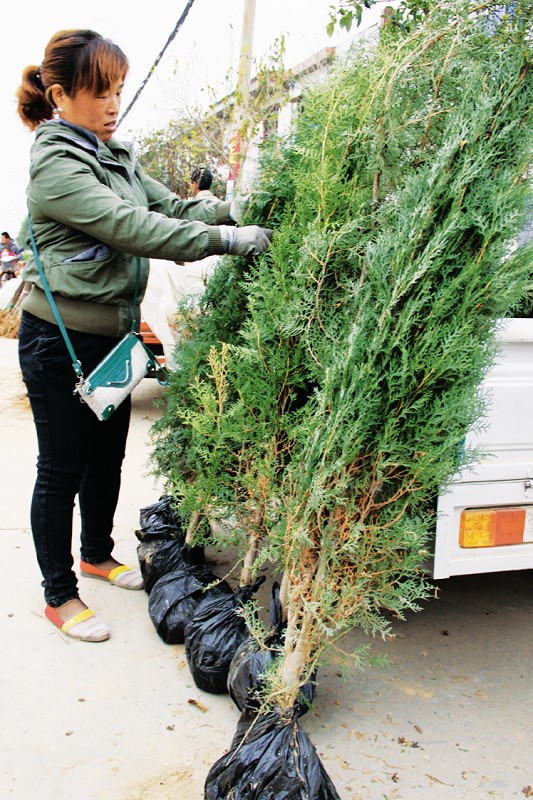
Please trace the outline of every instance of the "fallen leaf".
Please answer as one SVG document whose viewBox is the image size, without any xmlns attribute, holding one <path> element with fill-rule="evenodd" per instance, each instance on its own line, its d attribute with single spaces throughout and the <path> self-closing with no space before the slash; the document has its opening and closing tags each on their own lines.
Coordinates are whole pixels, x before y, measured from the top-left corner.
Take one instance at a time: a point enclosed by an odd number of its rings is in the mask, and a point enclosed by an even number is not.
<svg viewBox="0 0 533 800">
<path fill-rule="evenodd" d="M 338 755 L 336 757 L 342 768 L 346 770 L 348 769 L 352 769 L 350 766 L 343 757 L 342 757 Z"/>
<path fill-rule="evenodd" d="M 452 785 L 454 784 L 450 784 L 443 781 L 431 775 L 426 773 L 426 777 L 427 777 L 433 782 L 442 785 L 454 786 Z"/>
<path fill-rule="evenodd" d="M 533 797 L 533 790 L 531 786 L 529 785 L 522 789 L 522 793 L 527 797 Z"/>
<path fill-rule="evenodd" d="M 349 731 L 348 735 L 351 736 L 356 736 L 356 738 L 361 740 L 366 739 L 366 734 L 360 731 L 355 730 L 357 729 L 353 729 Z"/>
<path fill-rule="evenodd" d="M 208 708 L 198 700 L 193 698 L 188 698 L 188 703 L 195 706 L 201 711 L 204 713 L 208 710 Z"/>
</svg>

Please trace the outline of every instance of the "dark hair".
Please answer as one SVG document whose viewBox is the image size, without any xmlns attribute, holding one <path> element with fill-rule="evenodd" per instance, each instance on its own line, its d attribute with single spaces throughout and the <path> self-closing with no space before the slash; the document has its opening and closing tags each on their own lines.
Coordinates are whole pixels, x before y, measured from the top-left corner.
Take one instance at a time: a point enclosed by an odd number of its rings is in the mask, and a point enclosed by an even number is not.
<svg viewBox="0 0 533 800">
<path fill-rule="evenodd" d="M 213 177 L 212 172 L 208 168 L 202 167 L 198 167 L 193 170 L 191 177 L 191 182 L 197 183 L 200 190 L 210 189 L 212 183 Z"/>
<path fill-rule="evenodd" d="M 11 238 L 8 232 L 6 231 L 5 231 L 0 234 L 0 235 L 7 238 Z"/>
<path fill-rule="evenodd" d="M 54 103 L 50 88 L 59 83 L 68 96 L 73 96 L 80 90 L 88 90 L 96 95 L 107 91 L 114 82 L 126 76 L 128 69 L 128 59 L 119 47 L 92 30 L 65 30 L 57 32 L 48 42 L 41 66 L 31 65 L 24 69 L 21 84 L 17 91 L 19 115 L 26 126 L 34 130 L 40 122 L 53 118 Z"/>
</svg>

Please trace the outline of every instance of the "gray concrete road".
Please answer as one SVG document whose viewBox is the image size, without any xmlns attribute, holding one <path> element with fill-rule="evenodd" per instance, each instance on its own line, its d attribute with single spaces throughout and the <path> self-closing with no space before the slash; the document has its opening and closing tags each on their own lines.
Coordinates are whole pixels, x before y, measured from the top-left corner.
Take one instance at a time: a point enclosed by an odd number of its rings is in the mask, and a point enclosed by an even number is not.
<svg viewBox="0 0 533 800">
<path fill-rule="evenodd" d="M 3 643 L 0 673 L 0 798 L 62 800 L 201 800 L 207 770 L 231 743 L 238 714 L 229 697 L 203 694 L 195 687 L 187 667 L 183 647 L 164 645 L 149 620 L 145 592 L 126 592 L 97 581 L 82 582 L 82 597 L 113 629 L 110 641 L 96 645 L 67 640 L 44 619 L 42 593 L 29 528 L 29 505 L 34 477 L 36 448 L 33 426 L 20 381 L 15 341 L 0 339 L 0 441 L 2 460 L 0 491 L 2 558 L 0 562 L 0 639 Z M 315 709 L 302 720 L 343 800 L 508 800 L 533 796 L 533 635 L 532 631 L 533 581 L 532 572 L 466 577 L 442 582 L 439 599 L 427 603 L 422 612 L 394 625 L 395 639 L 374 643 L 374 652 L 388 656 L 389 667 L 340 675 L 340 659 L 334 652 L 320 670 Z M 157 500 L 163 488 L 148 473 L 149 427 L 158 414 L 153 403 L 163 390 L 148 379 L 133 394 L 134 411 L 115 532 L 117 557 L 135 563 L 139 509 Z M 347 650 L 365 639 L 355 631 L 342 646 Z M 214 553 L 221 574 L 228 556 Z M 207 710 L 202 711 L 189 700 L 200 700 Z"/>
</svg>

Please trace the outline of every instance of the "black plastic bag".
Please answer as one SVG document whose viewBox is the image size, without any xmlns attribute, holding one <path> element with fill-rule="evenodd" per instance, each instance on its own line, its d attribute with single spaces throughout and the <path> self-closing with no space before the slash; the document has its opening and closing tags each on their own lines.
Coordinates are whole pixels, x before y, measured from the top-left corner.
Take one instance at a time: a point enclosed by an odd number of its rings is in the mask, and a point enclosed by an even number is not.
<svg viewBox="0 0 533 800">
<path fill-rule="evenodd" d="M 144 581 L 145 591 L 150 594 L 154 586 L 164 575 L 186 566 L 191 562 L 188 561 L 185 543 L 180 540 L 153 540 L 140 543 L 137 548 L 137 552 L 140 568 Z"/>
<path fill-rule="evenodd" d="M 249 716 L 242 716 L 229 752 L 221 758 L 211 767 L 206 780 L 204 791 L 204 800 L 290 800 L 341 800 L 318 755 L 314 746 L 305 732 L 300 726 L 296 717 L 291 715 L 283 716 L 279 711 L 257 716 L 252 723 Z"/>
<path fill-rule="evenodd" d="M 203 546 L 190 546 L 185 542 L 186 536 L 179 519 L 172 508 L 172 496 L 163 496 L 159 501 L 140 510 L 140 530 L 136 531 L 136 535 L 140 542 L 137 548 L 137 554 L 146 592 L 149 594 L 155 583 L 164 575 L 179 568 L 185 564 L 203 564 L 205 559 Z"/>
<path fill-rule="evenodd" d="M 227 688 L 232 699 L 240 711 L 246 713 L 255 713 L 259 711 L 261 703 L 260 694 L 263 688 L 263 675 L 280 655 L 279 641 L 267 639 L 264 647 L 260 647 L 256 640 L 250 638 L 241 645 L 236 652 L 231 662 L 228 673 Z M 301 686 L 294 710 L 298 717 L 303 716 L 311 707 L 315 693 L 315 683 L 313 678 Z"/>
<path fill-rule="evenodd" d="M 248 639 L 248 630 L 245 620 L 239 613 L 265 579 L 262 575 L 250 586 L 239 588 L 235 594 L 205 597 L 199 604 L 193 618 L 187 626 L 185 632 L 185 641 L 186 655 L 190 670 L 197 687 L 204 691 L 216 694 L 226 692 L 229 667 L 236 651 L 242 643 Z"/>
<path fill-rule="evenodd" d="M 140 530 L 136 532 L 137 538 L 142 542 L 151 539 L 181 539 L 184 543 L 185 539 L 185 535 L 180 522 L 172 507 L 172 496 L 162 496 L 158 502 L 145 507 L 140 510 Z"/>
<path fill-rule="evenodd" d="M 203 566 L 183 562 L 179 569 L 164 574 L 156 583 L 150 593 L 148 607 L 149 615 L 160 637 L 168 644 L 182 644 L 184 640 L 185 627 L 194 615 L 199 604 L 204 598 L 225 595 L 233 596 L 232 589 L 226 581 L 218 581 L 217 577 Z"/>
<path fill-rule="evenodd" d="M 263 686 L 262 676 L 280 654 L 283 641 L 283 635 L 285 627 L 282 617 L 282 610 L 279 595 L 279 584 L 274 582 L 270 604 L 270 615 L 273 632 L 265 641 L 265 646 L 261 647 L 255 639 L 250 638 L 238 648 L 230 665 L 228 675 L 227 687 L 231 697 L 241 712 L 250 713 L 258 712 L 260 708 L 260 701 L 259 697 Z M 308 710 L 312 703 L 315 692 L 315 674 L 312 679 L 304 684 L 301 688 L 294 710 L 297 716 L 303 716 Z"/>
</svg>

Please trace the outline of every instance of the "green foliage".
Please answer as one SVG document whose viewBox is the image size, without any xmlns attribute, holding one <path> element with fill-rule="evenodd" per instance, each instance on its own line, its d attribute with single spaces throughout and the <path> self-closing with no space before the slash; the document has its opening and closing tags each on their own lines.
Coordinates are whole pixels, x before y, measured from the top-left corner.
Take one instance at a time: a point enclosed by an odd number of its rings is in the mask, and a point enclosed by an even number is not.
<svg viewBox="0 0 533 800">
<path fill-rule="evenodd" d="M 403 0 L 396 8 L 389 6 L 385 7 L 383 14 L 385 27 L 392 31 L 402 34 L 410 32 L 427 17 L 431 10 L 436 4 L 436 0 Z M 339 6 L 331 5 L 329 13 L 329 22 L 326 28 L 328 35 L 332 36 L 337 25 L 349 32 L 355 19 L 357 25 L 361 25 L 364 9 L 369 9 L 376 5 L 376 0 L 342 0 Z"/>
<path fill-rule="evenodd" d="M 171 380 L 166 399 L 167 413 L 155 423 L 153 430 L 154 446 L 153 459 L 157 472 L 165 477 L 174 496 L 181 499 L 186 495 L 188 482 L 192 481 L 202 472 L 204 456 L 198 453 L 193 442 L 195 432 L 193 424 L 186 424 L 182 410 L 195 409 L 205 383 L 211 374 L 209 359 L 214 359 L 213 347 L 221 349 L 224 345 L 238 341 L 243 311 L 246 307 L 245 290 L 241 282 L 245 281 L 246 265 L 243 259 L 231 259 L 223 258 L 197 306 L 191 306 L 184 302 L 179 309 L 177 324 L 180 337 L 176 352 L 178 367 L 171 375 Z M 185 503 L 183 514 L 187 513 L 188 507 Z"/>
<path fill-rule="evenodd" d="M 375 5 L 376 0 L 365 0 L 361 3 L 356 0 L 348 0 L 339 6 L 330 6 L 330 20 L 326 29 L 329 36 L 333 35 L 335 28 L 337 24 L 348 32 L 350 32 L 354 19 L 359 26 L 361 23 L 364 8 L 368 9 Z"/>
<path fill-rule="evenodd" d="M 324 648 L 355 624 L 370 633 L 389 633 L 388 610 L 401 617 L 430 592 L 420 566 L 427 554 L 436 496 L 459 466 L 476 455 L 461 452 L 461 442 L 484 408 L 478 385 L 495 357 L 495 320 L 517 306 L 531 289 L 531 250 L 511 246 L 524 221 L 530 189 L 525 177 L 531 159 L 531 8 L 520 3 L 511 19 L 495 26 L 458 1 L 432 10 L 425 24 L 400 41 L 388 36 L 355 52 L 326 82 L 308 93 L 296 132 L 288 143 L 275 142 L 264 152 L 262 182 L 250 212 L 275 223 L 276 232 L 271 249 L 247 269 L 227 261 L 217 273 L 188 340 L 180 345 L 167 414 L 159 423 L 155 457 L 187 514 L 201 510 L 208 520 L 231 520 L 236 536 L 258 533 L 264 537 L 256 567 L 268 560 L 285 572 L 285 606 L 288 618 L 284 655 L 271 676 L 272 692 L 288 706 Z"/>
</svg>

